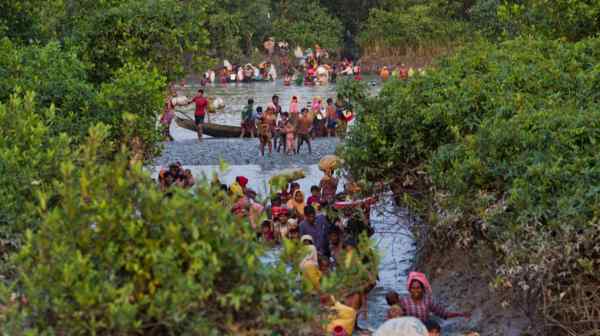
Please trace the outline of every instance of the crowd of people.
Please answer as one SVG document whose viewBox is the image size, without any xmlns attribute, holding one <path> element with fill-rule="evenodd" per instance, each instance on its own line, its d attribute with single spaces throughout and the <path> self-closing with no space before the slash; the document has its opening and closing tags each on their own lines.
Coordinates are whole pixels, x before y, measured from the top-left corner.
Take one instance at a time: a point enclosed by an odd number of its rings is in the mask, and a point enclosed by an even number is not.
<svg viewBox="0 0 600 336">
<path fill-rule="evenodd" d="M 382 81 L 384 82 L 392 78 L 403 80 L 407 80 L 417 74 L 425 75 L 425 70 L 422 68 L 418 68 L 416 69 L 412 67 L 407 67 L 404 63 L 393 66 L 391 64 L 390 66 L 386 65 L 376 68 L 375 71 L 379 76 Z"/>
<path fill-rule="evenodd" d="M 180 162 L 175 162 L 177 163 L 170 164 L 168 168 L 161 168 L 158 175 L 158 180 L 159 186 L 162 191 L 166 191 L 173 186 L 176 186 L 181 188 L 188 189 L 194 186 L 195 182 L 192 172 L 188 169 L 184 169 Z"/>
<path fill-rule="evenodd" d="M 255 106 L 254 100 L 250 98 L 241 113 L 241 138 L 248 136 L 252 137 L 256 135 L 259 139 L 259 147 L 262 156 L 267 148 L 270 154 L 275 150 L 289 155 L 298 154 L 305 143 L 309 153 L 312 153 L 311 140 L 317 137 L 330 137 L 337 136 L 344 137 L 346 133 L 348 122 L 352 120 L 354 114 L 350 111 L 351 106 L 339 99 L 334 102 L 330 97 L 325 102 L 320 96 L 316 96 L 303 107 L 296 96 L 293 96 L 288 106 L 288 110 L 284 113 L 278 95 L 274 95 L 264 111 L 261 106 Z"/>
<path fill-rule="evenodd" d="M 233 201 L 231 212 L 236 216 L 247 219 L 256 234 L 256 239 L 269 246 L 281 244 L 287 240 L 296 241 L 305 248 L 305 253 L 299 264 L 304 280 L 324 310 L 328 321 L 324 328 L 328 335 L 351 335 L 355 331 L 362 333 L 367 331 L 358 328 L 357 317 L 366 310 L 366 297 L 375 286 L 378 278 L 377 270 L 369 267 L 369 252 L 360 249 L 370 248 L 358 243 L 362 240 L 375 234 L 370 218 L 371 208 L 377 201 L 377 196 L 366 197 L 358 183 L 352 182 L 345 183 L 342 192 L 337 192 L 340 181 L 334 174 L 335 163 L 328 166 L 319 165 L 324 174 L 318 185 L 311 186 L 309 194 L 305 195 L 297 181 L 286 182 L 277 192 L 273 191 L 270 201 L 266 204 L 257 199 L 257 193 L 249 188 L 249 179 L 239 175 L 231 185 L 220 184 L 219 190 L 227 191 Z M 411 272 L 408 279 L 408 295 L 403 297 L 392 291 L 385 296 L 390 307 L 385 318 L 398 324 L 400 320 L 428 329 L 430 333 L 414 335 L 439 335 L 441 327 L 430 318 L 434 315 L 442 319 L 461 317 L 469 317 L 470 313 L 456 313 L 447 310 L 434 300 L 430 284 L 423 273 Z M 349 260 L 353 263 L 363 264 L 361 269 L 367 273 L 363 285 L 348 291 L 343 291 L 336 295 L 326 294 L 321 289 L 322 279 L 348 266 Z M 374 335 L 398 335 L 384 333 L 385 329 L 393 328 L 385 323 L 381 332 Z M 259 220 L 264 213 L 267 219 Z"/>
<path fill-rule="evenodd" d="M 273 60 L 274 55 L 278 57 L 280 70 L 283 75 L 284 86 L 294 83 L 300 85 L 324 85 L 330 82 L 335 82 L 338 76 L 351 76 L 358 80 L 362 79 L 361 72 L 361 65 L 349 59 L 344 59 L 338 63 L 330 60 L 328 51 L 322 48 L 317 44 L 312 48 L 303 49 L 298 47 L 291 53 L 288 42 L 283 41 L 275 42 L 271 37 L 264 42 L 265 60 L 256 65 L 250 63 L 244 64 L 231 64 L 228 60 L 224 60 L 223 65 L 216 69 L 211 69 L 205 72 L 201 81 L 202 85 L 213 83 L 244 83 L 258 81 L 273 81 L 278 79 L 278 72 Z M 290 54 L 294 54 L 295 62 L 289 62 Z"/>
</svg>

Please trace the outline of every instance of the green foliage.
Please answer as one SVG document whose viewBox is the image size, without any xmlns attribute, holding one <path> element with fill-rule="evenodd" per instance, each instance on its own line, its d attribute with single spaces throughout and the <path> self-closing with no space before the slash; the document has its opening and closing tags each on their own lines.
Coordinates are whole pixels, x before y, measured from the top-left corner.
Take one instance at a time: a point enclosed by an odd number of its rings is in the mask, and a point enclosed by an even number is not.
<svg viewBox="0 0 600 336">
<path fill-rule="evenodd" d="M 202 2 L 184 2 L 173 0 L 161 0 L 149 1 L 131 0 L 113 4 L 109 2 L 102 4 L 89 13 L 85 2 L 76 6 L 75 12 L 86 19 L 75 20 L 72 35 L 68 36 L 72 38 L 74 43 L 85 46 L 82 50 L 82 58 L 95 65 L 91 72 L 93 80 L 106 81 L 114 71 L 129 62 L 148 62 L 169 78 L 175 78 L 184 74 L 184 54 L 192 54 L 190 68 L 202 71 L 206 65 L 200 52 L 208 47 L 209 37 L 203 23 L 208 19 Z M 111 29 L 98 29 L 98 27 L 105 27 Z M 71 20 L 68 15 L 64 20 Z"/>
<path fill-rule="evenodd" d="M 357 38 L 363 50 L 382 52 L 384 49 L 397 55 L 423 52 L 419 50 L 441 48 L 458 44 L 467 36 L 468 30 L 466 24 L 460 20 L 456 20 L 446 15 L 437 15 L 434 4 L 418 4 L 390 11 L 376 8 L 371 10 L 361 32 Z"/>
<path fill-rule="evenodd" d="M 371 240 L 363 233 L 360 237 L 357 248 L 342 252 L 335 270 L 322 280 L 322 290 L 337 297 L 343 297 L 347 295 L 359 292 L 365 292 L 367 287 L 373 284 L 377 281 L 377 275 L 379 271 L 379 265 L 380 259 L 375 242 Z"/>
<path fill-rule="evenodd" d="M 0 44 L 0 52 L 4 57 L 0 64 L 0 72 L 4 75 L 0 80 L 0 86 L 3 90 L 0 94 L 0 100 L 5 101 L 13 91 L 17 87 L 36 92 L 36 99 L 39 106 L 48 107 L 52 104 L 56 105 L 57 119 L 52 131 L 56 133 L 63 131 L 70 133 L 78 133 L 79 129 L 78 111 L 84 111 L 93 97 L 93 86 L 87 82 L 86 66 L 77 57 L 75 52 L 68 50 L 63 50 L 57 42 L 52 42 L 44 46 L 29 46 L 20 48 L 5 38 Z"/>
<path fill-rule="evenodd" d="M 516 27 L 517 32 L 523 34 L 529 34 L 541 36 L 548 38 L 564 38 L 571 41 L 577 41 L 587 37 L 593 36 L 600 32 L 600 2 L 595 0 L 556 0 L 552 1 L 538 0 L 528 0 L 524 1 L 505 1 L 498 9 L 498 15 L 501 21 Z"/>
<path fill-rule="evenodd" d="M 147 155 L 156 153 L 159 138 L 156 129 L 156 120 L 163 104 L 163 91 L 166 84 L 165 78 L 147 65 L 137 65 L 127 64 L 122 68 L 115 71 L 111 80 L 97 87 L 90 83 L 87 77 L 87 66 L 79 60 L 75 51 L 63 50 L 57 42 L 51 42 L 44 46 L 30 46 L 19 48 L 7 39 L 0 41 L 0 54 L 4 56 L 0 62 L 0 73 L 5 75 L 0 80 L 0 86 L 4 95 L 0 100 L 6 100 L 15 87 L 19 87 L 34 91 L 37 105 L 43 107 L 55 106 L 55 117 L 49 131 L 55 135 L 64 132 L 72 137 L 74 143 L 79 143 L 85 136 L 89 127 L 99 122 L 112 126 L 111 136 L 114 140 L 126 142 L 133 136 L 141 137 L 147 149 Z M 133 115 L 137 121 L 132 126 L 136 131 L 126 138 L 122 115 L 127 113 Z"/>
<path fill-rule="evenodd" d="M 355 80 L 351 78 L 343 78 L 337 81 L 336 90 L 337 97 L 340 98 L 346 102 L 352 103 L 353 102 L 364 102 L 367 97 L 368 91 L 368 87 L 366 81 L 361 81 Z"/>
<path fill-rule="evenodd" d="M 151 69 L 148 65 L 126 64 L 123 68 L 119 69 L 109 83 L 102 84 L 99 90 L 92 109 L 92 113 L 87 116 L 87 120 L 82 124 L 90 126 L 96 123 L 101 122 L 107 125 L 113 125 L 111 132 L 111 138 L 116 141 L 120 141 L 126 144 L 135 137 L 139 137 L 142 141 L 146 157 L 151 157 L 157 153 L 157 145 L 161 139 L 159 134 L 156 130 L 156 122 L 164 100 L 163 89 L 166 85 L 164 77 L 160 75 L 157 69 Z"/>
<path fill-rule="evenodd" d="M 589 273 L 590 265 L 600 268 L 600 259 L 593 247 L 599 244 L 598 216 L 600 196 L 596 181 L 600 175 L 600 131 L 600 39 L 588 39 L 574 44 L 524 38 L 495 45 L 479 42 L 442 61 L 424 76 L 418 76 L 406 82 L 394 81 L 386 85 L 377 100 L 365 106 L 371 112 L 360 118 L 350 134 L 343 156 L 357 178 L 392 180 L 404 187 L 419 183 L 428 187 L 430 198 L 421 198 L 421 202 L 429 202 L 430 218 L 433 222 L 430 237 L 436 250 L 453 246 L 468 247 L 484 238 L 499 251 L 499 277 L 516 284 L 534 298 L 545 292 L 547 302 L 557 303 L 547 315 L 585 328 L 585 322 L 569 312 L 580 296 L 573 296 L 567 302 L 559 293 L 573 293 L 584 284 L 600 282 L 598 276 Z M 421 171 L 413 182 L 405 178 L 416 171 Z"/>
<path fill-rule="evenodd" d="M 286 40 L 293 46 L 300 46 L 304 48 L 313 47 L 317 44 L 324 48 L 334 51 L 341 47 L 343 32 L 343 27 L 341 22 L 335 17 L 329 14 L 325 8 L 321 7 L 317 1 L 299 1 L 292 2 L 273 20 L 273 34 L 277 39 Z"/>
<path fill-rule="evenodd" d="M 19 268 L 18 286 L 29 301 L 28 305 L 9 312 L 8 321 L 19 321 L 18 316 L 29 322 L 24 325 L 8 323 L 3 327 L 7 334 L 16 335 L 28 330 L 43 333 L 146 335 L 169 334 L 200 334 L 205 335 L 244 334 L 250 330 L 255 334 L 284 330 L 292 334 L 300 334 L 302 322 L 312 318 L 312 307 L 303 302 L 294 279 L 288 275 L 284 264 L 266 265 L 259 260 L 265 253 L 249 224 L 233 216 L 218 191 L 203 180 L 193 194 L 182 190 L 174 190 L 172 197 L 165 197 L 141 166 L 130 166 L 126 155 L 118 155 L 116 159 L 105 163 L 97 162 L 106 154 L 107 127 L 101 126 L 92 129 L 87 143 L 81 150 L 77 163 L 65 163 L 60 167 L 61 178 L 55 182 L 53 191 L 41 193 L 39 210 L 43 220 L 37 233 L 28 232 L 27 240 L 16 261 Z M 46 205 L 51 198 L 59 199 L 57 206 L 51 208 Z"/>
<path fill-rule="evenodd" d="M 2 262 L 1 268 L 4 275 L 4 264 L 7 252 L 12 252 L 20 244 L 21 234 L 25 228 L 33 228 L 37 225 L 39 214 L 34 211 L 34 204 L 37 204 L 37 192 L 48 190 L 50 186 L 50 182 L 59 172 L 59 165 L 69 159 L 71 155 L 69 138 L 65 134 L 57 135 L 51 131 L 51 125 L 56 121 L 56 112 L 54 108 L 44 109 L 36 106 L 34 94 L 29 93 L 24 96 L 20 94 L 13 95 L 5 104 L 0 103 L 0 186 L 0 247 Z"/>
</svg>

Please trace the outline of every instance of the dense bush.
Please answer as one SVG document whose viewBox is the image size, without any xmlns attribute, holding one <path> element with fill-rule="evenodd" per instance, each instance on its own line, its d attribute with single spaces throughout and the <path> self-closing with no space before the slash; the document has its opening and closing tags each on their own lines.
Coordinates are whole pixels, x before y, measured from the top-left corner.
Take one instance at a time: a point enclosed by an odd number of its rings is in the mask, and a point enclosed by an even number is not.
<svg viewBox="0 0 600 336">
<path fill-rule="evenodd" d="M 146 64 L 127 64 L 122 68 L 117 70 L 112 80 L 101 85 L 97 93 L 90 112 L 83 116 L 84 120 L 83 124 L 89 127 L 99 122 L 112 126 L 111 131 L 111 139 L 130 145 L 133 138 L 139 138 L 142 142 L 145 157 L 149 158 L 158 153 L 158 144 L 162 139 L 156 129 L 156 121 L 164 100 L 164 88 L 167 80 L 160 74 L 156 68 L 152 69 Z"/>
<path fill-rule="evenodd" d="M 498 7 L 498 17 L 505 24 L 516 28 L 512 31 L 521 34 L 531 34 L 548 38 L 564 38 L 571 41 L 577 41 L 584 38 L 592 36 L 600 32 L 600 4 L 598 1 L 582 0 L 555 0 L 550 2 L 543 0 L 513 0 L 504 2 Z"/>
<path fill-rule="evenodd" d="M 373 102 L 350 135 L 344 154 L 357 176 L 375 179 L 395 179 L 397 190 L 428 189 L 430 198 L 420 199 L 430 208 L 429 217 L 432 223 L 431 238 L 436 250 L 452 246 L 469 247 L 485 239 L 499 252 L 500 267 L 496 283 L 517 288 L 546 305 L 537 307 L 555 321 L 569 322 L 571 327 L 590 329 L 597 313 L 583 314 L 582 309 L 599 305 L 584 288 L 600 284 L 596 270 L 600 267 L 600 233 L 598 223 L 600 192 L 595 182 L 600 176 L 600 94 L 600 39 L 590 39 L 573 44 L 524 38 L 495 45 L 482 43 L 466 48 L 456 55 L 442 61 L 425 76 L 418 76 L 407 82 L 390 82 L 383 90 L 380 98 Z"/>
<path fill-rule="evenodd" d="M 47 190 L 50 186 L 50 180 L 59 175 L 59 165 L 71 156 L 70 139 L 65 135 L 56 136 L 51 130 L 50 126 L 56 119 L 56 112 L 54 108 L 44 109 L 36 106 L 34 95 L 30 93 L 24 96 L 19 94 L 12 96 L 8 102 L 4 104 L 0 103 L 0 186 L 0 253 L 0 272 L 5 276 L 5 260 L 9 252 L 13 252 L 20 244 L 22 231 L 27 228 L 31 228 L 37 226 L 39 215 L 33 210 L 37 201 L 36 192 Z"/>
<path fill-rule="evenodd" d="M 421 56 L 438 53 L 440 50 L 460 44 L 467 34 L 467 25 L 463 21 L 452 18 L 447 15 L 437 15 L 433 5 L 420 4 L 392 10 L 375 8 L 371 10 L 361 32 L 358 37 L 359 43 L 364 52 L 368 54 L 373 53 L 386 56 L 402 56 L 414 54 Z"/>
<path fill-rule="evenodd" d="M 304 324 L 312 315 L 312 308 L 302 300 L 302 293 L 294 278 L 289 276 L 284 264 L 266 265 L 260 260 L 265 250 L 255 239 L 255 233 L 247 222 L 234 217 L 223 202 L 221 192 L 202 181 L 193 194 L 182 190 L 174 190 L 172 196 L 165 197 L 141 166 L 130 166 L 126 155 L 120 155 L 114 160 L 104 163 L 97 161 L 106 155 L 106 127 L 99 126 L 92 129 L 87 143 L 82 149 L 76 162 L 60 165 L 61 178 L 54 183 L 54 190 L 41 193 L 39 211 L 42 215 L 42 223 L 36 232 L 28 232 L 27 239 L 16 260 L 19 269 L 18 288 L 29 304 L 9 310 L 3 327 L 6 333 L 16 336 L 30 329 L 42 333 L 72 334 L 135 335 L 193 334 L 210 335 L 235 334 L 266 334 L 282 329 L 291 334 L 300 334 Z M 48 200 L 55 198 L 59 203 L 53 208 L 48 207 Z"/>
<path fill-rule="evenodd" d="M 274 19 L 273 24 L 273 34 L 276 38 L 289 41 L 292 46 L 300 46 L 304 48 L 312 47 L 316 44 L 331 51 L 335 51 L 342 46 L 343 26 L 339 19 L 329 14 L 325 8 L 319 5 L 319 1 L 314 0 L 291 2 L 285 10 L 280 16 Z"/>
<path fill-rule="evenodd" d="M 75 144 L 80 142 L 85 136 L 90 126 L 100 122 L 111 126 L 111 136 L 113 140 L 127 142 L 133 136 L 139 137 L 145 145 L 147 156 L 156 153 L 159 135 L 156 129 L 156 119 L 162 108 L 166 79 L 156 69 L 144 64 L 125 64 L 121 69 L 115 69 L 110 80 L 97 86 L 90 82 L 87 75 L 87 66 L 79 60 L 76 52 L 64 49 L 55 41 L 43 46 L 16 47 L 9 39 L 3 39 L 0 43 L 0 54 L 4 56 L 0 62 L 0 73 L 4 75 L 0 80 L 1 96 L 0 101 L 6 100 L 16 86 L 35 92 L 36 105 L 46 108 L 53 104 L 55 108 L 55 115 L 49 129 L 51 133 L 57 135 L 63 132 L 69 135 Z M 123 127 L 123 117 L 126 113 L 136 117 L 135 132 L 126 137 Z"/>
</svg>

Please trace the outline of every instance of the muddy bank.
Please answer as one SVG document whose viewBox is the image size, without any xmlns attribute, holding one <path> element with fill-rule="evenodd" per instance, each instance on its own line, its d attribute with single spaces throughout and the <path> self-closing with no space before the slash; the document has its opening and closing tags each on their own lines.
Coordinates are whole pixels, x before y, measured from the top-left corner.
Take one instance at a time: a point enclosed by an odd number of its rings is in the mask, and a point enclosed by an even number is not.
<svg viewBox="0 0 600 336">
<path fill-rule="evenodd" d="M 490 249 L 481 244 L 468 251 L 459 249 L 432 252 L 430 248 L 425 248 L 418 253 L 415 268 L 426 273 L 431 283 L 435 296 L 454 310 L 461 311 L 472 311 L 472 316 L 470 320 L 458 319 L 443 321 L 442 325 L 445 331 L 462 333 L 470 331 L 475 331 L 482 335 L 502 335 L 507 336 L 538 335 L 531 327 L 533 323 L 528 315 L 526 306 L 512 303 L 510 297 L 504 297 L 490 286 L 494 277 L 494 256 Z"/>
</svg>

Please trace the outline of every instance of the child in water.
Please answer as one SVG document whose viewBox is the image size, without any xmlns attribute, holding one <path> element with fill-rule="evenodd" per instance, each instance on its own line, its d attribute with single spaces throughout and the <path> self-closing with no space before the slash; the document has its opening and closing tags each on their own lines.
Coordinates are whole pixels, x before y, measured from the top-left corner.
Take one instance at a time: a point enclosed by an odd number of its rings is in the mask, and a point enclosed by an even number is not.
<svg viewBox="0 0 600 336">
<path fill-rule="evenodd" d="M 402 307 L 400 305 L 400 298 L 397 292 L 396 292 L 392 290 L 386 294 L 386 301 L 389 307 L 388 311 L 386 315 L 386 320 L 392 319 L 398 317 L 402 317 L 404 314 Z"/>
<path fill-rule="evenodd" d="M 289 155 L 293 155 L 295 152 L 296 147 L 295 142 L 295 128 L 293 124 L 288 120 L 286 120 L 283 132 L 284 132 L 285 135 L 287 151 L 285 152 Z"/>
</svg>

